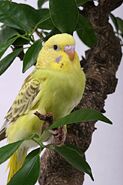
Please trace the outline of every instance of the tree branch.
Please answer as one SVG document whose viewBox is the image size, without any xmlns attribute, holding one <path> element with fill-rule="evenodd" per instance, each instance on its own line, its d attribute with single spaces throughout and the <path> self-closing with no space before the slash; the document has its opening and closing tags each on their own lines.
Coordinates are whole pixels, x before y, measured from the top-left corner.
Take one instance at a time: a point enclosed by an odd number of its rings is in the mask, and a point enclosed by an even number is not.
<svg viewBox="0 0 123 185">
<path fill-rule="evenodd" d="M 77 110 L 83 107 L 87 107 L 92 108 L 104 112 L 104 105 L 107 95 L 114 92 L 117 84 L 116 72 L 120 63 L 121 57 L 121 52 L 120 41 L 115 35 L 111 26 L 108 22 L 108 18 L 107 11 L 109 14 L 109 9 L 111 10 L 116 7 L 118 2 L 120 4 L 121 1 L 100 0 L 100 4 L 97 8 L 91 4 L 89 4 L 84 8 L 88 16 L 97 35 L 97 42 L 96 46 L 86 51 L 86 56 L 83 62 L 83 67 L 86 74 L 87 80 L 86 88 L 82 102 L 78 105 Z M 57 154 L 48 150 L 46 150 L 41 160 L 41 176 L 39 180 L 40 185 L 82 185 L 84 180 L 84 176 L 85 175 L 74 169 Z M 95 129 L 95 122 L 88 123 L 82 123 L 79 125 L 73 125 L 68 127 L 68 132 L 67 136 L 66 143 L 74 144 L 82 150 L 83 152 L 87 150 L 91 142 L 92 135 Z M 110 7 L 106 9 L 106 3 L 110 3 L 114 3 Z"/>
<path fill-rule="evenodd" d="M 107 11 L 108 13 L 119 7 L 123 2 L 123 0 L 99 0 L 100 5 L 102 9 Z"/>
</svg>

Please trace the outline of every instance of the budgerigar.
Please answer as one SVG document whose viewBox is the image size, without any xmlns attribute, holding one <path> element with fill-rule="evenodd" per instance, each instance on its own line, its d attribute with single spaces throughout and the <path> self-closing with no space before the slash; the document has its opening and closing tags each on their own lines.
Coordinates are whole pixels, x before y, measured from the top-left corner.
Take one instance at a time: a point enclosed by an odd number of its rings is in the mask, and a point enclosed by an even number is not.
<svg viewBox="0 0 123 185">
<path fill-rule="evenodd" d="M 62 117 L 69 114 L 73 109 L 80 101 L 84 92 L 85 84 L 86 79 L 83 70 L 80 65 L 79 57 L 75 51 L 75 42 L 74 37 L 66 33 L 62 34 L 57 34 L 48 39 L 45 43 L 38 55 L 36 66 L 34 70 L 26 79 L 20 90 L 18 95 L 15 100 L 5 117 L 6 121 L 3 128 L 6 132 L 6 136 L 9 143 L 15 142 L 28 137 L 35 133 L 40 135 L 42 132 L 42 128 L 45 123 L 38 118 L 34 113 L 37 111 L 45 116 L 48 113 L 52 113 L 54 120 L 57 120 Z M 13 155 L 10 159 L 9 166 L 9 173 L 8 182 L 12 178 L 15 173 L 19 170 L 23 163 L 27 153 L 28 149 L 33 146 L 34 142 L 30 140 L 31 141 L 25 141 L 22 145 Z"/>
</svg>

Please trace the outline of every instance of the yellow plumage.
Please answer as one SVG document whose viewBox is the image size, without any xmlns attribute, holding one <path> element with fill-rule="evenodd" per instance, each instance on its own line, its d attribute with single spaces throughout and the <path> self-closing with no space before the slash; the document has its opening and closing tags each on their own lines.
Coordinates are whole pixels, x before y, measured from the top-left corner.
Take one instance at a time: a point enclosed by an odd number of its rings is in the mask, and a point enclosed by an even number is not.
<svg viewBox="0 0 123 185">
<path fill-rule="evenodd" d="M 37 111 L 44 115 L 48 113 L 52 113 L 54 120 L 56 120 L 70 113 L 75 106 L 79 103 L 82 97 L 85 86 L 85 76 L 83 70 L 81 69 L 79 59 L 77 54 L 75 51 L 75 42 L 72 36 L 68 34 L 58 34 L 51 37 L 44 45 L 38 56 L 36 67 L 34 71 L 28 76 L 23 85 L 20 91 L 13 104 L 8 112 L 6 116 L 6 120 L 8 123 L 8 127 L 5 123 L 6 131 L 6 135 L 9 143 L 17 141 L 28 137 L 35 133 L 42 134 L 42 127 L 44 123 L 36 116 L 33 114 Z M 30 147 L 34 146 L 34 142 L 28 141 L 23 143 L 16 153 L 12 156 L 9 163 L 9 167 L 10 171 L 8 181 L 13 176 L 22 165 L 27 151 Z"/>
<path fill-rule="evenodd" d="M 23 148 L 22 150 L 20 149 L 16 152 L 14 153 L 10 159 L 9 163 L 8 164 L 9 169 L 10 167 L 8 178 L 8 183 L 10 180 L 15 174 L 22 166 L 25 159 L 26 158 L 27 150 Z"/>
</svg>

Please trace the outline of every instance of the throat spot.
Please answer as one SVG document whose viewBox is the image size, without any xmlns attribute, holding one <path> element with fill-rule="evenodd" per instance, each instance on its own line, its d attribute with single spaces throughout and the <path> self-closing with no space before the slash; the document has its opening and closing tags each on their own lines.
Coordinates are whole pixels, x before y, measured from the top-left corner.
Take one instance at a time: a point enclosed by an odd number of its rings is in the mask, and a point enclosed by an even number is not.
<svg viewBox="0 0 123 185">
<path fill-rule="evenodd" d="M 56 63 L 59 63 L 62 58 L 62 56 L 60 56 L 56 58 Z"/>
</svg>

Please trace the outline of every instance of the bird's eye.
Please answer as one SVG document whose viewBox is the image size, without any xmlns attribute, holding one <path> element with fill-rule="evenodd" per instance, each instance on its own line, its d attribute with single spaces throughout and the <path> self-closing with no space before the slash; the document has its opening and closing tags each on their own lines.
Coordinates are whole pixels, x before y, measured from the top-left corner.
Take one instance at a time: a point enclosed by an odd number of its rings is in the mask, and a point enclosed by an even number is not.
<svg viewBox="0 0 123 185">
<path fill-rule="evenodd" d="M 54 50 L 58 50 L 58 46 L 56 45 L 54 45 L 53 48 Z"/>
</svg>

